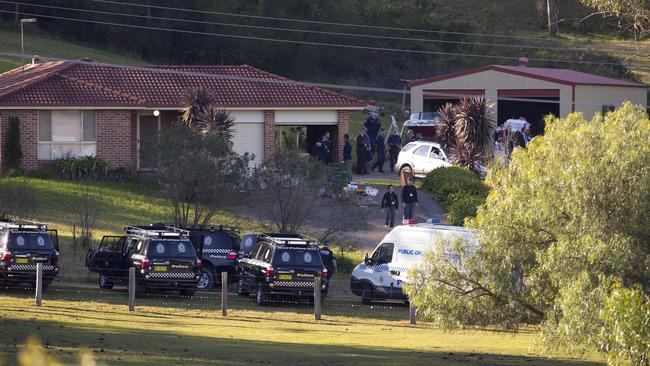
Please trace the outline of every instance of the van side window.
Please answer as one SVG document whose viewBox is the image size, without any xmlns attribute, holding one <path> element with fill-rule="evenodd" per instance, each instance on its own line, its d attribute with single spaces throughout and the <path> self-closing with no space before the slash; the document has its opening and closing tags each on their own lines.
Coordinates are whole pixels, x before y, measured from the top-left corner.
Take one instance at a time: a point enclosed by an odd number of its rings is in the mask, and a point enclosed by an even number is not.
<svg viewBox="0 0 650 366">
<path fill-rule="evenodd" d="M 375 265 L 379 265 L 392 262 L 392 260 L 394 245 L 393 243 L 385 243 L 378 247 L 373 254 L 372 258 Z"/>
</svg>

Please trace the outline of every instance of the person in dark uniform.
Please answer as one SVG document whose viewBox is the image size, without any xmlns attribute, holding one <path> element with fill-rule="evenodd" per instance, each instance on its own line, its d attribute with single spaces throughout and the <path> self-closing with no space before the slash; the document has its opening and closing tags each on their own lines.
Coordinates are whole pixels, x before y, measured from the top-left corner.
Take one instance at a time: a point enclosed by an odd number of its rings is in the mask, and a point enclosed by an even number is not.
<svg viewBox="0 0 650 366">
<path fill-rule="evenodd" d="M 397 129 L 393 128 L 387 140 L 389 153 L 389 168 L 390 172 L 394 172 L 394 167 L 397 162 L 398 156 L 402 146 L 402 140 L 400 135 L 398 134 Z"/>
<path fill-rule="evenodd" d="M 408 183 L 403 187 L 402 192 L 402 201 L 404 205 L 404 219 L 413 219 L 414 215 L 414 210 L 418 203 L 417 190 L 413 183 L 414 182 L 413 177 L 408 177 Z"/>
<path fill-rule="evenodd" d="M 328 285 L 329 287 L 329 281 L 336 272 L 337 270 L 337 263 L 335 257 L 333 253 L 329 247 L 329 240 L 325 240 L 320 251 L 321 259 L 325 268 L 327 269 L 328 273 L 327 272 Z"/>
<path fill-rule="evenodd" d="M 317 142 L 314 149 L 317 156 L 317 159 L 327 165 L 329 162 L 330 156 L 331 156 L 329 148 L 327 142 L 327 135 L 323 135 L 320 141 Z"/>
<path fill-rule="evenodd" d="M 357 166 L 357 174 L 369 174 L 367 167 L 367 160 L 370 149 L 370 144 L 368 136 L 366 133 L 365 128 L 362 128 L 356 140 Z"/>
<path fill-rule="evenodd" d="M 394 226 L 395 213 L 399 207 L 399 203 L 398 198 L 396 194 L 392 185 L 388 185 L 388 191 L 384 195 L 382 199 L 381 206 L 382 210 L 384 210 L 386 215 L 385 224 L 385 228 L 393 228 Z"/>
<path fill-rule="evenodd" d="M 381 124 L 378 115 L 375 113 L 371 113 L 369 117 L 365 120 L 364 125 L 367 131 L 367 134 L 369 138 L 371 146 L 371 153 L 374 154 L 376 150 L 376 146 L 375 145 L 377 136 L 381 128 Z"/>
<path fill-rule="evenodd" d="M 373 172 L 376 167 L 380 173 L 384 173 L 385 151 L 385 145 L 383 133 L 385 130 L 381 127 L 375 139 L 376 155 L 376 161 L 371 168 Z"/>
<path fill-rule="evenodd" d="M 332 156 L 332 142 L 331 137 L 329 132 L 324 133 L 324 141 L 326 148 L 326 164 L 328 165 L 332 163 L 333 163 Z"/>
<path fill-rule="evenodd" d="M 348 179 L 351 179 L 352 175 L 351 169 L 352 151 L 352 146 L 349 140 L 349 135 L 345 133 L 344 137 L 343 156 L 343 160 L 346 167 L 346 170 L 348 175 Z"/>
</svg>

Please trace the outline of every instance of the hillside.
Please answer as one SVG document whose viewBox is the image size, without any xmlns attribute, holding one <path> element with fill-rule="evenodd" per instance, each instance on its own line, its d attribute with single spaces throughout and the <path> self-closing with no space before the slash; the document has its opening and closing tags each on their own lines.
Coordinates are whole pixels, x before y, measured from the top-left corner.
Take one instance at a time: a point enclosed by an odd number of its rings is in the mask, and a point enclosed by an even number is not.
<svg viewBox="0 0 650 366">
<path fill-rule="evenodd" d="M 87 56 L 102 62 L 128 64 L 142 64 L 147 63 L 140 58 L 123 55 L 100 49 L 81 45 L 66 41 L 50 37 L 42 32 L 30 29 L 25 31 L 24 39 L 26 60 L 30 60 L 32 55 L 39 55 L 43 57 L 78 58 Z M 5 52 L 20 53 L 20 32 L 0 28 L 0 51 Z M 0 56 L 0 73 L 21 65 L 21 60 L 16 58 Z"/>
</svg>

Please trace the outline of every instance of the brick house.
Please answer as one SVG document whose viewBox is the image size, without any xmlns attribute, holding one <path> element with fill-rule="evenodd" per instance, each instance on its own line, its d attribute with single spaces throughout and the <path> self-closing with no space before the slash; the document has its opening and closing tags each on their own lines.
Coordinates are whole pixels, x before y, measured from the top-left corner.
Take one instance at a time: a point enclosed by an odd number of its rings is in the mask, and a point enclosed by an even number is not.
<svg viewBox="0 0 650 366">
<path fill-rule="evenodd" d="M 190 89 L 201 85 L 216 92 L 218 105 L 226 109 L 235 120 L 234 149 L 240 153 L 249 152 L 255 154 L 255 162 L 259 162 L 273 154 L 278 146 L 298 132 L 303 148 L 307 151 L 324 132 L 331 132 L 335 161 L 341 161 L 343 136 L 348 130 L 348 114 L 362 109 L 361 101 L 321 88 L 303 85 L 247 65 L 235 66 L 167 66 L 123 68 L 93 63 L 90 59 L 83 63 L 62 61 L 27 64 L 23 72 L 22 67 L 0 74 L 0 146 L 5 144 L 9 118 L 14 115 L 20 119 L 24 169 L 33 169 L 65 156 L 97 155 L 109 163 L 112 168 L 122 167 L 134 170 L 147 168 L 140 158 L 141 147 L 156 136 L 159 130 L 168 126 L 179 117 L 183 95 Z"/>
</svg>

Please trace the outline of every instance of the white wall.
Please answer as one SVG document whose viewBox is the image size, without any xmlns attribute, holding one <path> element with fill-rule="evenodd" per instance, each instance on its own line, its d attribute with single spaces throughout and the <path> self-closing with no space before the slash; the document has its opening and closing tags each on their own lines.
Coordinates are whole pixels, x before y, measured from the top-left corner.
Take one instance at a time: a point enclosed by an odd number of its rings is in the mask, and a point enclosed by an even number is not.
<svg viewBox="0 0 650 366">
<path fill-rule="evenodd" d="M 560 89 L 560 113 L 563 118 L 571 112 L 572 90 L 572 86 L 516 75 L 510 74 L 493 70 L 488 70 L 477 73 L 420 85 L 411 88 L 411 106 L 412 112 L 423 112 L 423 96 L 425 90 L 448 89 L 478 89 L 485 90 L 485 96 L 490 100 L 496 103 L 499 89 Z"/>
<path fill-rule="evenodd" d="M 303 110 L 285 111 L 275 110 L 275 125 L 338 125 L 338 111 L 334 110 Z"/>
<path fill-rule="evenodd" d="M 254 164 L 261 163 L 264 158 L 264 118 L 263 111 L 229 111 L 230 115 L 235 119 L 233 142 L 233 148 L 238 154 L 251 153 L 255 155 Z"/>
<path fill-rule="evenodd" d="M 647 102 L 648 88 L 604 86 L 588 85 L 577 85 L 575 95 L 576 111 L 583 112 L 585 118 L 589 119 L 593 118 L 594 114 L 602 112 L 602 106 L 613 106 L 618 107 L 623 103 L 627 101 L 647 107 Z"/>
</svg>

